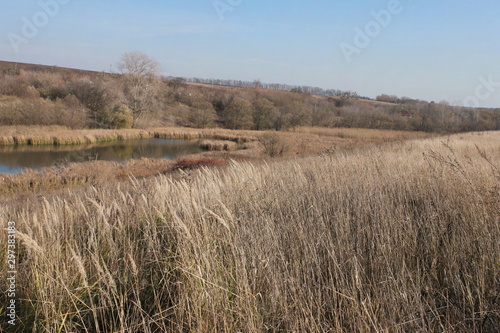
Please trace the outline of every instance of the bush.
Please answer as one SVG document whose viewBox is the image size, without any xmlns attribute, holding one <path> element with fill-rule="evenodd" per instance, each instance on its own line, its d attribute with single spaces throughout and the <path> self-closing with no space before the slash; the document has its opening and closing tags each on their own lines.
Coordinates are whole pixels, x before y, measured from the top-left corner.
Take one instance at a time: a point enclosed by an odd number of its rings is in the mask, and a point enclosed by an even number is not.
<svg viewBox="0 0 500 333">
<path fill-rule="evenodd" d="M 67 83 L 60 74 L 52 73 L 47 73 L 23 72 L 22 78 L 24 78 L 29 82 L 30 86 L 34 87 L 39 94 L 43 98 L 52 100 L 61 99 L 65 97 L 69 94 L 69 88 Z"/>
<path fill-rule="evenodd" d="M 132 128 L 134 122 L 131 110 L 125 105 L 118 105 L 120 106 L 115 106 L 109 114 L 108 122 L 110 127 L 117 129 Z"/>
<path fill-rule="evenodd" d="M 41 96 L 38 92 L 34 87 L 30 85 L 28 81 L 24 78 L 16 76 L 4 76 L 0 82 L 0 94 L 3 95 L 14 96 L 22 98 L 38 98 Z"/>
<path fill-rule="evenodd" d="M 49 100 L 37 99 L 16 99 L 0 103 L 0 124 L 5 125 L 58 125 L 67 126 L 73 128 L 82 128 L 88 126 L 88 118 L 86 110 L 78 101 L 74 96 L 69 96 L 64 99 L 59 99 L 53 102 Z"/>
<path fill-rule="evenodd" d="M 90 115 L 94 122 L 95 126 L 107 126 L 107 114 L 114 104 L 119 101 L 118 93 L 111 87 L 109 83 L 99 79 L 91 80 L 88 78 L 82 78 L 70 84 L 70 92 L 77 97 L 80 102 L 90 111 Z"/>
<path fill-rule="evenodd" d="M 260 143 L 263 145 L 265 154 L 271 157 L 275 157 L 282 156 L 288 149 L 286 142 L 275 133 L 267 133 L 262 135 L 259 139 Z"/>
</svg>

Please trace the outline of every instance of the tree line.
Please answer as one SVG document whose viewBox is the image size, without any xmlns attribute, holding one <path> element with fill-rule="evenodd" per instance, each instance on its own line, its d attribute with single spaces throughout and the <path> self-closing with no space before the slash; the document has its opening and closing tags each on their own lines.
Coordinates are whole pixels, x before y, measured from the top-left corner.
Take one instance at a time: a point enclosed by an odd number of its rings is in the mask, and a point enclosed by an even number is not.
<svg viewBox="0 0 500 333">
<path fill-rule="evenodd" d="M 199 83 L 211 85 L 239 87 L 244 87 L 262 89 L 277 90 L 310 94 L 328 96 L 332 96 L 348 98 L 359 98 L 358 93 L 351 91 L 345 91 L 337 89 L 325 89 L 318 87 L 307 86 L 291 85 L 279 83 L 264 83 L 259 80 L 250 81 L 234 80 L 229 79 L 195 78 L 169 77 L 170 80 L 177 80 L 195 83 Z"/>
</svg>

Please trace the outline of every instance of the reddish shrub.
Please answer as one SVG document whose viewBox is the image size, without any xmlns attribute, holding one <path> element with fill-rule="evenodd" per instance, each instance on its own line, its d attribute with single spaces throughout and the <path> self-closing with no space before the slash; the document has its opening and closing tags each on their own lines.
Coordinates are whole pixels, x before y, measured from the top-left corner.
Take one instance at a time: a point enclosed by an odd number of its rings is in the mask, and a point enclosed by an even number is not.
<svg viewBox="0 0 500 333">
<path fill-rule="evenodd" d="M 177 162 L 175 166 L 175 169 L 192 169 L 204 166 L 221 166 L 226 164 L 227 162 L 226 160 L 222 159 L 207 157 L 201 157 L 203 158 L 191 159 L 182 159 Z"/>
</svg>

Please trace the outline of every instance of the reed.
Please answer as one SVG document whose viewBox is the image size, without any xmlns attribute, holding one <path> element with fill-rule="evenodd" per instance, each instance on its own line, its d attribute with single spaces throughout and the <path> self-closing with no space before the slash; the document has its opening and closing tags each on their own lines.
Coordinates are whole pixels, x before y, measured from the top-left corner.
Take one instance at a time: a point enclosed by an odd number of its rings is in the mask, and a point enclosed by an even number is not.
<svg viewBox="0 0 500 333">
<path fill-rule="evenodd" d="M 120 140 L 152 138 L 195 140 L 206 138 L 239 142 L 247 142 L 255 140 L 255 133 L 248 131 L 235 131 L 220 129 L 196 129 L 176 127 L 168 128 L 138 129 L 127 129 L 113 130 L 109 129 L 81 130 L 72 130 L 64 127 L 54 126 L 20 126 L 16 127 L 0 126 L 0 145 L 72 145 L 101 142 Z"/>
<path fill-rule="evenodd" d="M 232 141 L 222 140 L 209 140 L 205 139 L 200 142 L 200 147 L 207 150 L 212 151 L 232 151 L 237 149 L 238 148 L 238 144 Z"/>
<path fill-rule="evenodd" d="M 500 268 L 500 132 L 420 140 L 350 151 L 338 151 L 325 155 L 259 163 L 233 162 L 223 169 L 208 167 L 145 179 L 100 184 L 26 198 L 13 198 L 0 207 L 0 215 L 17 222 L 19 237 L 18 309 L 19 331 L 54 332 L 454 332 L 496 332 L 500 324 L 499 284 Z M 1 262 L 0 283 L 5 283 L 6 262 Z M 0 244 L 6 244 L 7 235 L 0 232 Z M 6 295 L 1 293 L 0 304 L 6 304 Z M 0 247 L 0 257 L 6 257 L 5 247 Z"/>
</svg>

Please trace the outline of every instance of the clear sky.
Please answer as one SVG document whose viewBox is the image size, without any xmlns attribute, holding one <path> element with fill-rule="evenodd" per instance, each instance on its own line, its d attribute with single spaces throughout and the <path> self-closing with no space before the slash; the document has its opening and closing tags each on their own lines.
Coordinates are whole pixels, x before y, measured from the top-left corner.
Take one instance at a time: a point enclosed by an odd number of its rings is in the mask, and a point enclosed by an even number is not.
<svg viewBox="0 0 500 333">
<path fill-rule="evenodd" d="M 24 0 L 12 1 L 2 0 L 0 16 L 0 60 L 15 61 L 105 71 L 113 70 L 122 53 L 139 49 L 155 58 L 162 64 L 165 75 L 192 77 L 250 80 L 259 79 L 264 82 L 294 84 L 355 91 L 364 96 L 373 97 L 383 93 L 435 101 L 446 100 L 453 104 L 461 104 L 466 98 L 483 106 L 500 107 L 500 1 L 496 0 L 350 0 L 307 1 L 285 0 L 148 0 L 142 1 L 120 0 Z M 377 21 L 372 13 L 381 13 Z"/>
</svg>

